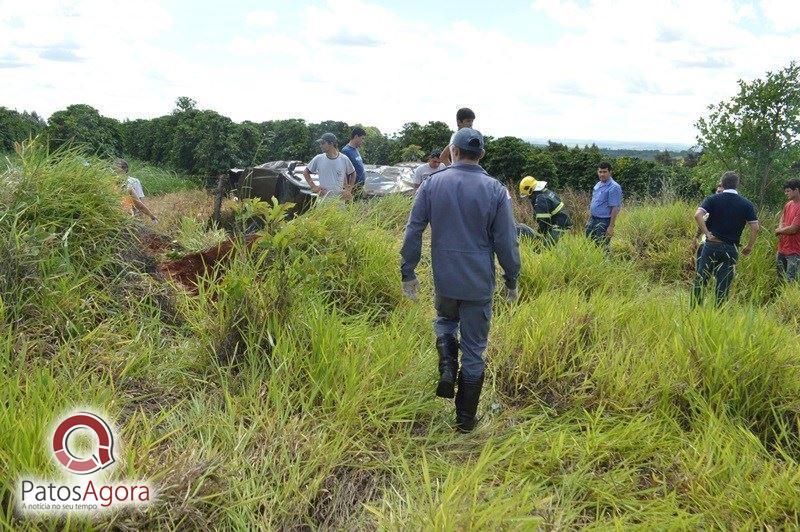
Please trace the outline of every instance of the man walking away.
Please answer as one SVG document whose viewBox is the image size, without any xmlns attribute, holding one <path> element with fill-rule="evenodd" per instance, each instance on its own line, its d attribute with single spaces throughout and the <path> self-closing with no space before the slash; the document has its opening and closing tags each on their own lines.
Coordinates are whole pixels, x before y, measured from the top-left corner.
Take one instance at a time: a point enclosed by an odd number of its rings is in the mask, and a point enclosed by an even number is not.
<svg viewBox="0 0 800 532">
<path fill-rule="evenodd" d="M 506 301 L 513 302 L 518 298 L 517 279 L 520 269 L 520 259 L 509 193 L 501 183 L 487 174 L 478 163 L 485 153 L 483 136 L 476 130 L 465 128 L 455 133 L 450 149 L 454 165 L 431 176 L 419 187 L 407 224 L 401 254 L 401 271 L 404 294 L 415 300 L 420 286 L 414 271 L 420 260 L 423 231 L 431 224 L 431 252 L 437 317 L 434 324 L 437 340 L 440 378 L 436 392 L 439 397 L 453 398 L 456 382 L 459 390 L 455 394 L 456 426 L 461 433 L 471 431 L 477 422 L 476 413 L 484 379 L 485 362 L 483 357 L 487 344 L 495 282 L 495 254 L 504 271 Z M 458 357 L 459 343 L 455 335 L 460 328 L 461 368 L 458 372 Z"/>
<path fill-rule="evenodd" d="M 338 141 L 334 133 L 324 133 L 318 141 L 323 152 L 315 156 L 303 171 L 304 176 L 312 191 L 317 194 L 319 199 L 323 200 L 342 196 L 346 200 L 352 196 L 352 190 L 355 179 L 355 168 L 348 158 L 340 153 L 338 149 Z M 311 177 L 311 173 L 317 173 L 319 185 L 315 184 Z"/>
<path fill-rule="evenodd" d="M 155 225 L 158 221 L 157 217 L 152 213 L 144 202 L 145 195 L 140 180 L 132 176 L 128 175 L 129 169 L 128 163 L 123 159 L 117 159 L 114 164 L 114 168 L 118 174 L 125 176 L 126 180 L 123 186 L 127 194 L 123 197 L 122 204 L 124 209 L 134 217 L 140 212 L 148 216 Z"/>
<path fill-rule="evenodd" d="M 362 195 L 365 182 L 365 170 L 363 160 L 358 149 L 363 146 L 366 132 L 361 126 L 355 126 L 352 131 L 349 143 L 342 148 L 341 153 L 348 157 L 355 169 L 356 174 L 353 192 L 355 197 L 361 197 Z"/>
<path fill-rule="evenodd" d="M 474 112 L 468 108 L 462 108 L 457 111 L 456 119 L 457 131 L 463 128 L 472 128 L 476 117 Z M 441 162 L 447 166 L 449 166 L 452 162 L 450 147 L 453 145 L 453 137 L 451 137 L 451 141 L 441 154 Z"/>
<path fill-rule="evenodd" d="M 800 179 L 793 179 L 786 182 L 784 186 L 784 191 L 789 201 L 784 208 L 779 226 L 775 232 L 779 239 L 777 258 L 779 275 L 788 282 L 800 282 Z"/>
<path fill-rule="evenodd" d="M 418 189 L 422 182 L 426 179 L 433 173 L 446 168 L 446 167 L 441 161 L 440 157 L 441 151 L 437 149 L 435 149 L 430 152 L 426 163 L 419 166 L 414 170 L 414 181 L 413 185 L 415 189 Z"/>
<path fill-rule="evenodd" d="M 703 246 L 706 240 L 706 236 L 702 232 L 702 230 L 698 227 L 694 238 L 692 242 L 692 246 L 695 252 L 696 260 L 696 269 L 702 250 Z M 720 194 L 724 190 L 722 184 L 718 183 L 711 193 L 714 194 Z M 707 223 L 708 218 L 708 214 L 704 215 L 704 219 Z"/>
<path fill-rule="evenodd" d="M 749 242 L 740 252 L 745 256 L 749 255 L 752 251 L 760 228 L 755 207 L 750 201 L 738 194 L 737 190 L 740 179 L 736 172 L 726 172 L 722 179 L 723 193 L 708 196 L 694 214 L 696 223 L 706 237 L 697 267 L 692 298 L 692 306 L 702 302 L 704 289 L 712 272 L 716 280 L 716 305 L 721 304 L 727 297 L 734 276 L 735 266 L 738 260 L 740 240 L 745 225 L 749 225 Z"/>
<path fill-rule="evenodd" d="M 546 245 L 551 245 L 557 242 L 563 233 L 571 227 L 572 223 L 563 202 L 555 193 L 547 188 L 547 181 L 537 181 L 533 176 L 525 176 L 520 182 L 519 187 L 520 195 L 530 199 L 539 231 L 543 236 Z"/>
<path fill-rule="evenodd" d="M 590 207 L 590 218 L 586 227 L 586 235 L 594 240 L 597 244 L 605 247 L 607 251 L 610 250 L 610 241 L 614 234 L 616 220 L 621 208 L 623 196 L 622 187 L 612 178 L 612 165 L 607 162 L 601 162 L 598 166 L 597 174 L 599 180 L 593 189 Z"/>
</svg>

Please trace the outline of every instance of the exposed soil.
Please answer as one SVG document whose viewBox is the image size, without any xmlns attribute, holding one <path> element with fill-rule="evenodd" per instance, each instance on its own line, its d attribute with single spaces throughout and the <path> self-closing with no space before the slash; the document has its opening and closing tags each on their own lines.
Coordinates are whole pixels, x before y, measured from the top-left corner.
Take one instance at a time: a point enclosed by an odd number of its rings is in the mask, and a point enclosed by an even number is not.
<svg viewBox="0 0 800 532">
<path fill-rule="evenodd" d="M 158 265 L 158 271 L 162 273 L 168 278 L 173 280 L 184 286 L 192 293 L 196 293 L 198 282 L 219 263 L 226 264 L 232 257 L 235 247 L 235 239 L 230 239 L 203 251 L 189 254 L 179 259 L 162 262 Z M 254 243 L 258 236 L 257 234 L 251 234 L 244 237 L 245 246 L 249 247 Z"/>
</svg>

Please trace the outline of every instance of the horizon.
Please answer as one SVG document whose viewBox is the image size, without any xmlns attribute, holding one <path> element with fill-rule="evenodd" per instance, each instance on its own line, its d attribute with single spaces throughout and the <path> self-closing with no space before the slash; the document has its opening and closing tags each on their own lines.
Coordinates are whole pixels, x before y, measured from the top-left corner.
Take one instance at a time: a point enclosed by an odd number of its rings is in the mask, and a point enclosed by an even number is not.
<svg viewBox="0 0 800 532">
<path fill-rule="evenodd" d="M 443 121 L 453 128 L 456 108 L 468 106 L 477 112 L 476 128 L 489 135 L 616 144 L 694 146 L 694 122 L 705 114 L 707 107 L 736 93 L 738 79 L 753 79 L 787 64 L 800 46 L 800 12 L 787 0 L 756 2 L 713 0 L 697 5 L 687 0 L 643 5 L 633 0 L 580 2 L 565 0 L 510 1 L 501 9 L 474 11 L 448 0 L 430 6 L 414 0 L 399 6 L 384 0 L 324 0 L 291 4 L 237 0 L 225 6 L 204 6 L 199 10 L 186 1 L 141 3 L 43 0 L 31 5 L 6 2 L 0 16 L 0 69 L 4 75 L 0 105 L 46 116 L 79 100 L 98 109 L 103 115 L 119 119 L 151 118 L 170 113 L 176 96 L 185 95 L 235 121 L 301 118 L 310 123 L 337 120 L 375 126 L 390 135 L 407 122 Z M 464 82 L 454 83 L 454 72 L 463 73 Z"/>
</svg>

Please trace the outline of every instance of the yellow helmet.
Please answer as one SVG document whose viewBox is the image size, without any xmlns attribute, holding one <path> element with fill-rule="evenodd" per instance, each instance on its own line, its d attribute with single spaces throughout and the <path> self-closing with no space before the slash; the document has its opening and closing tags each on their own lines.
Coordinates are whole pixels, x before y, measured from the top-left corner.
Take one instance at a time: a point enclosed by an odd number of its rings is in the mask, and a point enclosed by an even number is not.
<svg viewBox="0 0 800 532">
<path fill-rule="evenodd" d="M 525 197 L 529 196 L 532 192 L 537 192 L 542 190 L 546 187 L 547 183 L 546 181 L 538 181 L 532 176 L 526 176 L 519 182 L 519 191 L 521 196 Z"/>
</svg>

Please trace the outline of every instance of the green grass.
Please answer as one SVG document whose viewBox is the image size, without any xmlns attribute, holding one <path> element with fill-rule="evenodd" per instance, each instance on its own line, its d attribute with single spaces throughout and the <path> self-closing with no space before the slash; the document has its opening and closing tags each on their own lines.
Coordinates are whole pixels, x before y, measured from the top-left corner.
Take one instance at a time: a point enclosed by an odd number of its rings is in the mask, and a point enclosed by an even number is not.
<svg viewBox="0 0 800 532">
<path fill-rule="evenodd" d="M 140 180 L 144 189 L 146 196 L 160 195 L 165 194 L 200 188 L 203 184 L 202 178 L 195 176 L 191 176 L 181 175 L 173 171 L 146 163 L 135 159 L 127 159 L 129 166 L 129 174 Z"/>
<path fill-rule="evenodd" d="M 800 396 L 800 288 L 777 286 L 768 256 L 772 242 L 768 231 L 759 238 L 759 258 L 744 259 L 731 302 L 721 307 L 688 307 L 691 205 L 642 205 L 624 210 L 611 258 L 577 234 L 567 236 L 554 248 L 543 250 L 534 242 L 523 243 L 522 298 L 515 306 L 496 301 L 480 427 L 467 436 L 454 432 L 452 404 L 433 397 L 436 372 L 428 253 L 418 270 L 423 286 L 420 301 L 404 301 L 399 290 L 398 251 L 409 198 L 389 198 L 342 207 L 320 208 L 290 222 L 271 223 L 249 253 L 241 250 L 223 275 L 209 276 L 193 297 L 139 271 L 129 259 L 129 219 L 118 212 L 118 186 L 105 165 L 82 166 L 72 152 L 50 155 L 34 145 L 22 157 L 22 172 L 3 185 L 0 239 L 0 472 L 0 527 L 25 529 L 164 528 L 283 529 L 287 528 L 390 529 L 711 529 L 796 528 L 800 523 L 800 450 L 797 437 Z M 114 476 L 149 479 L 160 490 L 150 509 L 59 520 L 16 516 L 13 491 L 19 475 L 60 476 L 46 448 L 47 431 L 57 416 L 80 404 L 109 413 L 123 443 Z"/>
</svg>

